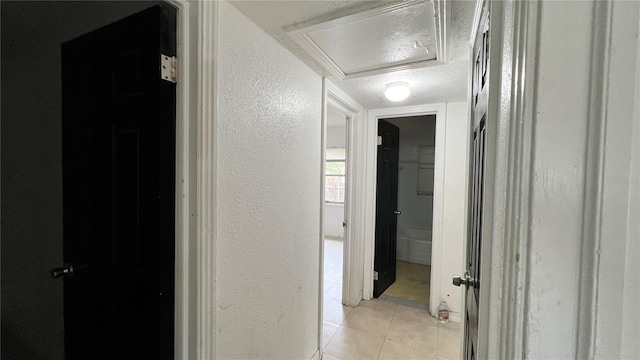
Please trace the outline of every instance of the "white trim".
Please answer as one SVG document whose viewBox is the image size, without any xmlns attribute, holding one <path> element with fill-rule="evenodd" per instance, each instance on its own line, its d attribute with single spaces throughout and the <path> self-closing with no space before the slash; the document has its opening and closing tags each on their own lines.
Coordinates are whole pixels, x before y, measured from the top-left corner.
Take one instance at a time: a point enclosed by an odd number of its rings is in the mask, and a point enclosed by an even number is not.
<svg viewBox="0 0 640 360">
<path fill-rule="evenodd" d="M 193 65 L 197 58 L 197 49 L 191 46 L 191 38 L 196 35 L 197 25 L 189 21 L 190 15 L 198 10 L 187 0 L 167 0 L 166 2 L 177 9 L 176 34 L 176 58 L 181 59 L 177 63 L 178 73 L 183 74 L 176 86 L 176 129 L 175 228 L 175 243 L 174 346 L 174 358 L 179 359 L 188 359 L 194 357 L 195 350 L 190 340 L 194 334 L 197 326 L 190 315 L 195 311 L 191 299 L 191 295 L 195 290 L 195 274 L 193 270 L 194 263 L 191 259 L 191 250 L 195 244 L 193 233 L 197 224 L 192 219 L 191 215 L 195 210 L 195 197 L 197 180 L 194 176 L 196 153 L 191 145 L 194 134 L 194 117 L 196 110 L 191 96 L 198 93 L 196 85 L 189 75 L 198 70 Z"/>
<path fill-rule="evenodd" d="M 633 239 L 632 224 L 637 224 L 637 218 L 631 218 L 633 203 L 638 204 L 638 200 L 630 191 L 640 180 L 632 177 L 633 158 L 638 154 L 633 152 L 634 126 L 638 126 L 638 70 L 637 65 L 639 20 L 640 8 L 637 3 L 599 2 L 595 7 L 590 89 L 589 128 L 587 140 L 587 170 L 585 174 L 585 210 L 583 220 L 582 253 L 580 275 L 580 302 L 578 312 L 578 328 L 585 329 L 578 338 L 576 357 L 603 358 L 637 358 L 640 354 L 640 347 L 636 344 L 640 330 L 637 324 L 638 264 L 637 237 Z M 612 308 L 620 309 L 612 314 L 605 313 Z"/>
<path fill-rule="evenodd" d="M 215 190 L 216 146 L 216 77 L 217 50 L 218 2 L 196 2 L 189 0 L 166 0 L 177 9 L 177 66 L 178 70 L 176 116 L 176 211 L 175 286 L 175 350 L 174 355 L 176 359 L 215 359 L 215 229 L 216 194 Z"/>
<path fill-rule="evenodd" d="M 393 3 L 350 15 L 315 24 L 303 24 L 291 30 L 286 30 L 289 36 L 315 60 L 339 80 L 393 72 L 447 63 L 447 43 L 448 35 L 447 28 L 450 23 L 449 0 L 410 0 L 402 2 Z M 436 20 L 435 18 L 437 58 L 428 60 L 411 61 L 375 69 L 366 70 L 347 74 L 323 51 L 312 41 L 308 34 L 314 32 L 376 16 L 389 12 L 427 2 L 433 2 Z"/>
<path fill-rule="evenodd" d="M 196 290 L 197 322 L 196 359 L 214 359 L 216 355 L 215 333 L 216 329 L 216 314 L 215 307 L 217 302 L 215 257 L 216 253 L 216 209 L 217 205 L 216 184 L 217 154 L 217 110 L 217 70 L 219 11 L 219 1 L 203 1 L 198 3 L 198 45 L 199 51 L 197 84 L 198 82 L 197 147 L 197 235 L 196 262 L 197 286 Z"/>
<path fill-rule="evenodd" d="M 586 148 L 587 156 L 585 167 L 585 182 L 584 186 L 585 202 L 582 222 L 583 236 L 581 247 L 580 270 L 579 279 L 580 291 L 577 322 L 581 332 L 576 345 L 576 356 L 588 358 L 595 358 L 596 337 L 597 303 L 599 260 L 598 252 L 603 242 L 601 228 L 603 201 L 604 161 L 605 157 L 604 148 L 608 116 L 607 91 L 602 88 L 608 84 L 609 68 L 611 53 L 609 48 L 611 31 L 612 2 L 608 3 L 595 3 L 594 10 L 594 19 L 602 19 L 594 22 L 592 37 L 593 55 L 591 59 L 590 90 L 587 144 Z"/>
<path fill-rule="evenodd" d="M 323 355 L 323 328 L 324 314 L 323 310 L 324 306 L 324 245 L 325 231 L 324 233 L 325 203 L 326 149 L 327 123 L 328 111 L 327 96 L 328 98 L 327 88 L 327 79 L 323 77 L 322 85 L 321 144 L 320 159 L 321 167 L 320 171 L 321 175 L 320 198 L 319 244 L 319 263 L 318 304 L 318 339 L 317 350 L 313 357 L 317 354 L 321 359 Z"/>
<path fill-rule="evenodd" d="M 345 147 L 347 162 L 346 176 L 347 180 L 345 199 L 345 220 L 347 225 L 344 231 L 343 274 L 342 304 L 352 306 L 357 306 L 362 298 L 363 285 L 362 281 L 363 257 L 362 214 L 363 204 L 361 195 L 362 187 L 357 185 L 362 183 L 362 162 L 357 155 L 360 150 L 356 136 L 361 130 L 364 120 L 364 109 L 350 97 L 328 80 L 325 80 L 325 106 L 330 105 L 346 115 L 347 119 L 347 139 Z"/>
<path fill-rule="evenodd" d="M 373 297 L 373 281 L 375 234 L 375 218 L 377 158 L 377 148 L 376 141 L 377 123 L 379 119 L 427 115 L 436 115 L 436 134 L 434 184 L 432 243 L 432 267 L 430 289 L 430 299 L 437 299 L 441 290 L 442 252 L 443 206 L 444 182 L 444 176 L 446 114 L 446 104 L 425 105 L 369 110 L 367 119 L 368 131 L 361 134 L 361 141 L 368 145 L 366 153 L 366 174 L 371 180 L 371 184 L 367 184 L 365 196 L 369 207 L 367 214 L 366 225 L 367 230 L 365 239 L 364 288 L 364 298 L 368 300 Z M 431 314 L 437 313 L 437 302 L 431 301 L 429 305 Z"/>
<path fill-rule="evenodd" d="M 494 243 L 501 243 L 503 254 L 496 262 L 502 262 L 503 273 L 496 276 L 501 276 L 499 281 L 502 298 L 491 305 L 488 320 L 499 327 L 497 336 L 489 340 L 489 356 L 504 358 L 517 358 L 523 356 L 523 342 L 525 330 L 525 306 L 528 287 L 529 236 L 530 222 L 529 206 L 531 197 L 531 183 L 534 124 L 535 118 L 534 107 L 524 105 L 534 103 L 537 50 L 538 22 L 538 2 L 518 2 L 513 5 L 515 9 L 505 9 L 504 16 L 513 16 L 513 20 L 505 20 L 504 24 L 513 24 L 513 28 L 504 28 L 504 32 L 501 36 L 502 41 L 511 41 L 513 46 L 503 46 L 504 57 L 513 61 L 502 66 L 502 88 L 509 91 L 503 95 L 502 106 L 505 112 L 500 115 L 500 126 L 508 130 L 507 144 L 509 156 L 505 178 L 509 178 L 507 188 L 511 190 L 505 196 L 505 212 L 504 224 L 497 224 L 496 228 L 503 228 L 502 234 L 495 234 Z M 504 35 L 509 31 L 509 36 Z"/>
</svg>

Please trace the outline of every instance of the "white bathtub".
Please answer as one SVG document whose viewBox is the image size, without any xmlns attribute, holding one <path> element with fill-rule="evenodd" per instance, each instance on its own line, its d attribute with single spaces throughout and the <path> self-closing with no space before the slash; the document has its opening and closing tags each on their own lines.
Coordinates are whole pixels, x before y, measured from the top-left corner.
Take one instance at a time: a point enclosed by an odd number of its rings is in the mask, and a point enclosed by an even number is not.
<svg viewBox="0 0 640 360">
<path fill-rule="evenodd" d="M 397 237 L 397 260 L 398 260 L 427 265 L 431 265 L 432 233 L 431 229 L 420 228 L 412 227 L 398 226 Z"/>
</svg>

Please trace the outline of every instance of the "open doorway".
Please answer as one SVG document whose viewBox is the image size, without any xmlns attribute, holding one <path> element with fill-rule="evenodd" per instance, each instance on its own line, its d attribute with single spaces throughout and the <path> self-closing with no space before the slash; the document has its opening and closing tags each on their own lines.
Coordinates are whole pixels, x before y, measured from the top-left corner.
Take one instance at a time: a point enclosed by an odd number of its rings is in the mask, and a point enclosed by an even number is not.
<svg viewBox="0 0 640 360">
<path fill-rule="evenodd" d="M 457 322 L 461 321 L 460 313 L 461 307 L 461 295 L 459 289 L 451 284 L 450 275 L 461 267 L 463 262 L 462 256 L 465 222 L 468 134 L 468 126 L 465 103 L 451 103 L 368 110 L 368 118 L 369 134 L 365 140 L 370 141 L 372 146 L 368 153 L 368 172 L 375 181 L 367 192 L 370 209 L 375 212 L 378 196 L 376 187 L 378 182 L 377 172 L 379 165 L 376 160 L 381 147 L 376 141 L 379 120 L 422 116 L 431 115 L 436 116 L 433 174 L 433 218 L 431 226 L 431 264 L 430 291 L 429 312 L 435 316 L 440 298 L 444 296 L 448 301 L 450 319 Z M 369 299 L 374 297 L 374 287 L 378 281 L 374 280 L 376 268 L 375 264 L 376 248 L 375 233 L 379 217 L 374 213 L 366 229 L 369 234 L 365 242 L 365 268 L 372 272 L 365 271 L 364 298 Z M 396 202 L 391 212 L 395 210 L 402 211 Z M 398 237 L 397 228 L 390 232 Z M 395 253 L 389 262 L 396 261 Z M 375 295 L 382 295 L 383 291 Z M 401 218 L 404 214 L 396 217 Z"/>
<path fill-rule="evenodd" d="M 161 211 L 164 217 L 155 228 L 164 230 L 162 246 L 157 246 L 159 256 L 148 256 L 152 266 L 145 268 L 161 269 L 161 276 L 143 280 L 141 288 L 149 289 L 157 279 L 163 283 L 157 292 L 147 293 L 157 299 L 137 302 L 150 309 L 157 303 L 163 303 L 146 314 L 161 308 L 162 315 L 152 314 L 153 321 L 143 322 L 144 327 L 156 326 L 165 336 L 154 351 L 163 352 L 155 358 L 184 356 L 196 346 L 187 341 L 194 324 L 186 315 L 193 283 L 185 281 L 189 275 L 191 253 L 185 253 L 196 223 L 188 218 L 196 211 L 194 170 L 196 148 L 189 143 L 195 138 L 195 105 L 198 92 L 187 74 L 195 73 L 195 68 L 188 66 L 196 49 L 186 47 L 197 23 L 184 21 L 197 10 L 180 0 L 166 2 L 13 2 L 2 5 L 2 106 L 7 116 L 3 116 L 3 154 L 2 171 L 2 284 L 2 358 L 73 358 L 71 347 L 90 347 L 94 342 L 110 340 L 95 336 L 95 331 L 109 331 L 112 327 L 99 328 L 98 321 L 76 321 L 75 315 L 91 317 L 98 306 L 79 293 L 70 295 L 71 281 L 76 285 L 89 277 L 83 259 L 67 260 L 67 253 L 78 248 L 66 245 L 70 241 L 67 209 L 74 204 L 66 196 L 70 173 L 66 168 L 69 153 L 87 164 L 96 153 L 95 148 L 106 149 L 104 137 L 98 136 L 90 151 L 68 151 L 68 144 L 77 136 L 68 130 L 78 128 L 68 121 L 63 127 L 63 120 L 78 114 L 68 104 L 90 104 L 89 98 L 97 94 L 114 97 L 110 108 L 88 115 L 95 107 L 87 105 L 83 113 L 93 123 L 112 117 L 121 127 L 112 132 L 118 151 L 111 152 L 113 170 L 124 176 L 100 177 L 114 182 L 109 190 L 99 192 L 101 202 L 111 194 L 120 216 L 115 219 L 120 231 L 131 230 L 142 212 L 147 222 Z M 162 186 L 162 192 L 157 192 L 156 209 L 143 212 L 133 208 L 130 194 L 137 191 L 132 181 L 136 163 L 150 165 L 148 153 L 131 156 L 136 130 L 134 120 L 153 118 L 156 132 L 160 122 L 162 117 L 162 149 L 152 153 L 162 158 L 162 175 L 156 169 L 139 172 L 145 176 L 157 175 L 155 181 L 161 185 L 141 186 L 147 196 L 140 204 L 148 205 L 148 194 Z M 99 30 L 102 40 L 113 38 L 125 39 L 121 34 L 113 35 L 113 23 L 142 27 L 149 32 L 158 27 L 147 25 L 162 17 L 162 32 L 167 38 L 162 49 L 134 50 L 134 35 L 112 46 L 129 47 L 118 52 L 96 41 L 85 41 L 99 50 L 80 51 L 76 41 L 89 38 Z M 183 78 L 176 84 L 160 83 L 172 99 L 155 102 L 151 108 L 168 115 L 155 116 L 153 110 L 144 113 L 137 111 L 114 115 L 116 111 L 126 112 L 121 102 L 129 101 L 127 109 L 143 104 L 139 89 L 151 79 L 161 83 L 159 52 L 185 60 L 176 65 Z M 134 273 L 126 271 L 132 267 L 121 264 L 101 268 L 99 275 L 133 282 L 133 278 L 142 278 L 139 266 Z M 126 331 L 121 331 L 118 345 L 120 349 L 143 344 L 148 338 L 161 338 L 141 330 L 135 341 Z M 129 296 L 133 286 L 117 294 L 111 281 L 98 281 L 103 299 Z M 89 236 L 99 233 L 102 239 L 113 230 L 85 224 L 83 236 L 77 236 L 91 249 Z M 106 52 L 110 54 L 96 63 L 102 66 L 76 65 L 70 59 L 79 59 L 91 64 L 91 57 Z M 75 331 L 96 340 L 78 345 L 84 338 L 70 334 L 75 323 L 92 331 Z M 102 309 L 101 320 L 116 322 L 124 317 L 123 305 L 117 315 L 107 320 L 108 309 Z M 141 53 L 154 54 L 151 66 L 135 66 L 143 61 Z M 144 11 L 147 21 L 125 21 L 129 17 Z M 101 69 L 110 74 L 93 81 L 91 76 Z M 39 133 L 25 147 L 24 133 Z M 81 170 L 107 165 L 105 161 L 97 161 Z M 140 136 L 146 143 L 138 149 L 149 149 L 149 137 Z M 83 128 L 77 132 L 87 137 L 95 133 Z M 120 254 L 131 255 L 130 247 L 117 249 Z M 97 197 L 83 196 L 76 201 L 90 202 Z M 144 311 L 140 311 L 126 321 L 139 320 Z M 152 80 L 152 86 L 144 88 L 149 95 L 157 84 Z M 113 357 L 107 351 L 92 358 Z M 73 81 L 76 70 L 83 73 L 78 81 Z M 159 42 L 144 40 L 141 47 Z M 80 56 L 71 56 L 70 50 L 79 50 Z M 75 307 L 71 302 L 80 300 L 85 303 Z M 98 273 L 98 266 L 92 266 L 92 276 Z M 94 312 L 81 312 L 92 305 Z M 133 232 L 129 231 L 125 240 L 131 240 Z M 71 91 L 76 84 L 83 91 Z M 94 188 L 84 186 L 85 194 Z M 85 207 L 80 214 L 89 217 Z M 102 160 L 109 151 L 99 153 Z M 105 79 L 115 79 L 105 86 Z M 159 239 L 144 232 L 149 239 Z"/>
<path fill-rule="evenodd" d="M 430 300 L 431 265 L 432 243 L 434 179 L 436 115 L 415 116 L 385 119 L 379 121 L 385 121 L 398 128 L 398 159 L 396 172 L 397 180 L 397 189 L 385 189 L 385 191 L 395 191 L 396 207 L 395 214 L 395 231 L 387 241 L 394 243 L 389 264 L 392 268 L 380 267 L 382 271 L 396 272 L 392 283 L 385 289 L 380 289 L 379 298 L 397 302 L 427 310 Z M 385 254 L 378 254 L 377 258 L 383 258 Z M 378 167 L 378 172 L 385 171 L 382 167 Z M 378 218 L 382 220 L 382 214 L 378 214 Z M 387 275 L 379 273 L 379 277 Z M 382 246 L 379 251 L 385 251 Z M 383 151 L 379 151 L 380 157 Z"/>
<path fill-rule="evenodd" d="M 346 220 L 345 208 L 348 197 L 346 196 L 347 184 L 347 115 L 329 104 L 327 114 L 327 122 L 325 156 L 324 223 L 324 265 L 323 269 L 324 287 L 324 320 L 338 325 L 342 323 L 346 315 L 343 310 L 342 305 L 343 300 L 344 254 L 345 243 L 348 239 L 345 232 Z"/>
</svg>

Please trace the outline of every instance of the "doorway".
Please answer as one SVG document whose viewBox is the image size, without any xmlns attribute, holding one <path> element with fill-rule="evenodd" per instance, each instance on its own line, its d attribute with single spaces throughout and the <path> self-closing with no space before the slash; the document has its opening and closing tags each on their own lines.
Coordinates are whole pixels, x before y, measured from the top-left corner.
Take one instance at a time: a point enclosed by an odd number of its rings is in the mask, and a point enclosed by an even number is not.
<svg viewBox="0 0 640 360">
<path fill-rule="evenodd" d="M 2 243 L 3 312 L 2 317 L 2 356 L 21 358 L 64 357 L 63 279 L 51 280 L 49 270 L 63 265 L 62 195 L 61 66 L 60 45 L 81 35 L 153 6 L 162 2 L 127 2 L 15 2 L 2 5 L 2 59 L 3 143 L 2 199 L 3 210 Z M 177 64 L 185 78 L 177 84 L 177 105 L 175 144 L 167 148 L 177 159 L 169 177 L 184 179 L 175 185 L 175 210 L 176 258 L 175 275 L 176 301 L 169 314 L 177 336 L 171 341 L 176 353 L 187 354 L 191 346 L 186 340 L 191 321 L 184 321 L 187 309 L 184 305 L 193 285 L 183 280 L 190 276 L 188 256 L 182 249 L 188 247 L 189 237 L 195 227 L 195 221 L 189 221 L 189 215 L 195 212 L 195 201 L 190 202 L 195 187 L 191 167 L 195 155 L 190 143 L 194 133 L 188 125 L 191 116 L 195 116 L 195 109 L 185 95 L 190 89 L 194 99 L 198 93 L 186 74 L 190 73 L 187 59 L 196 59 L 186 45 L 198 22 L 185 22 L 190 15 L 188 3 L 179 1 L 170 1 L 178 11 L 178 53 L 186 62 Z M 23 133 L 39 134 L 30 137 L 26 152 Z M 124 92 L 131 83 L 120 82 L 120 90 Z M 30 271 L 13 271 L 22 268 Z"/>
<path fill-rule="evenodd" d="M 323 320 L 340 325 L 346 315 L 342 310 L 344 278 L 344 250 L 348 237 L 345 230 L 346 224 L 346 209 L 348 205 L 347 186 L 348 181 L 347 166 L 348 157 L 347 152 L 347 115 L 334 106 L 328 104 L 327 111 L 327 121 L 325 151 L 324 200 L 324 218 L 323 222 L 324 234 L 324 268 L 323 272 L 324 284 L 323 296 L 324 300 Z"/>
<path fill-rule="evenodd" d="M 53 270 L 51 275 L 64 283 L 64 343 L 66 359 L 98 358 L 126 358 L 148 356 L 165 359 L 173 358 L 174 329 L 175 189 L 176 89 L 174 81 L 163 77 L 158 63 L 176 55 L 176 9 L 168 5 L 159 4 L 62 44 L 63 214 L 63 250 L 64 266 Z"/>
<path fill-rule="evenodd" d="M 443 272 L 448 273 L 450 265 L 457 270 L 462 259 L 460 253 L 462 233 L 453 235 L 453 231 L 461 226 L 461 218 L 445 225 L 443 221 L 444 213 L 453 211 L 458 212 L 463 209 L 464 204 L 462 198 L 458 199 L 458 183 L 464 184 L 466 169 L 466 115 L 464 103 L 451 103 L 368 110 L 368 133 L 363 141 L 369 141 L 371 147 L 367 149 L 368 160 L 366 174 L 375 181 L 378 166 L 376 162 L 378 146 L 376 137 L 378 120 L 432 115 L 436 117 L 433 180 L 433 219 L 431 229 L 431 260 L 430 299 L 439 299 L 442 292 L 451 293 L 453 306 L 457 306 L 452 318 L 459 321 L 459 308 L 458 303 L 460 296 L 443 281 L 444 277 Z M 366 229 L 368 234 L 364 243 L 365 251 L 365 265 L 363 298 L 370 299 L 374 296 L 374 267 L 376 214 L 373 210 L 368 216 Z M 372 182 L 365 193 L 371 210 L 375 209 L 377 194 L 377 181 Z M 429 312 L 434 315 L 437 311 L 437 303 L 430 301 Z M 452 175 L 447 180 L 456 180 L 445 186 L 445 170 Z M 443 240 L 445 233 L 452 238 L 444 244 Z M 452 187 L 453 192 L 445 192 L 447 186 Z M 445 203 L 445 197 L 450 201 Z"/>
<path fill-rule="evenodd" d="M 427 309 L 430 299 L 431 265 L 433 221 L 433 210 L 436 118 L 435 114 L 418 116 L 381 119 L 398 128 L 399 132 L 397 178 L 397 198 L 395 242 L 395 257 L 392 261 L 395 265 L 395 279 L 387 288 L 380 291 L 379 298 L 398 302 L 418 308 Z M 383 171 L 379 165 L 377 172 Z M 382 194 L 379 188 L 378 197 Z M 376 220 L 380 219 L 379 213 Z"/>
</svg>

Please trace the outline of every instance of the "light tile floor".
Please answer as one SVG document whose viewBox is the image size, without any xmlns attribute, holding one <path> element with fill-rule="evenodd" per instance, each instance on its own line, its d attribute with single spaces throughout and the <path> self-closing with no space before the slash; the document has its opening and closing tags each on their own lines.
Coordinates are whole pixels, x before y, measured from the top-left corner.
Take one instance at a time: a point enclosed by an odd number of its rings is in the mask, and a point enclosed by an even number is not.
<svg viewBox="0 0 640 360">
<path fill-rule="evenodd" d="M 451 322 L 442 325 L 425 310 L 378 299 L 363 301 L 356 307 L 349 307 L 341 304 L 342 281 L 342 242 L 334 239 L 325 239 L 325 278 L 324 301 L 323 340 L 324 351 L 323 360 L 353 360 L 357 359 L 372 360 L 400 359 L 405 360 L 415 359 L 454 360 L 459 358 L 459 324 Z"/>
</svg>

